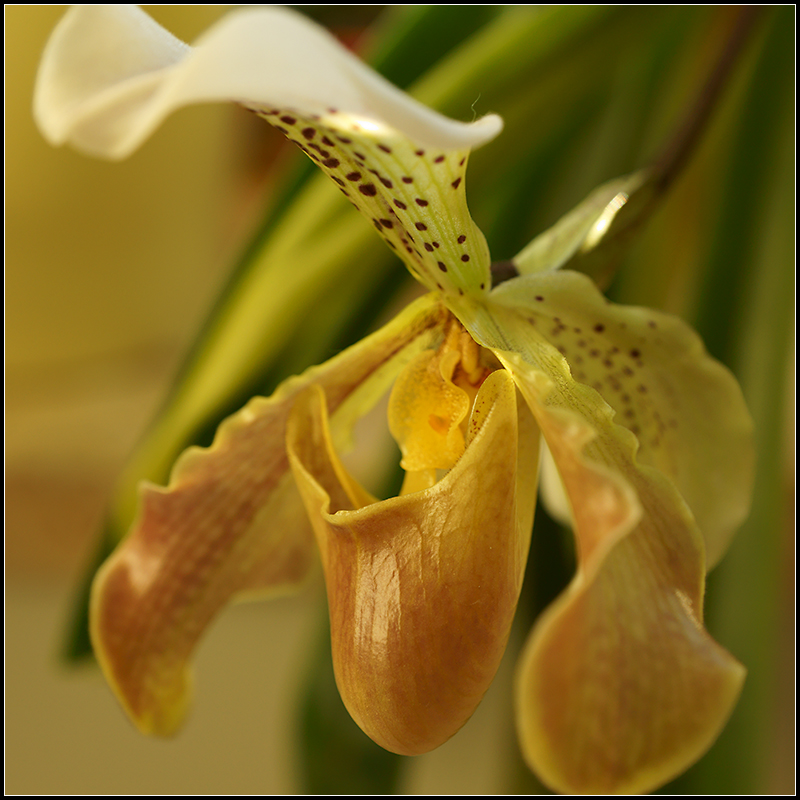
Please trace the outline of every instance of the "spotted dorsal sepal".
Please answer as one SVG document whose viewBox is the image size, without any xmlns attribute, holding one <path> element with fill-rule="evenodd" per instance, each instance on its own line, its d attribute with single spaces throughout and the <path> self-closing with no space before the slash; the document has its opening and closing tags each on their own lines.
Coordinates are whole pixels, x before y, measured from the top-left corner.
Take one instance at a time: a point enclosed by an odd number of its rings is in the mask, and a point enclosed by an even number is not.
<svg viewBox="0 0 800 800">
<path fill-rule="evenodd" d="M 490 288 L 488 253 L 483 238 L 470 219 L 463 190 L 468 151 L 494 138 L 503 127 L 500 118 L 491 114 L 466 124 L 448 118 L 415 101 L 357 59 L 332 36 L 301 15 L 284 8 L 244 8 L 227 15 L 193 47 L 181 43 L 135 6 L 74 6 L 63 18 L 46 47 L 37 81 L 34 106 L 36 119 L 45 136 L 54 144 L 70 142 L 88 154 L 118 159 L 131 153 L 173 110 L 192 103 L 225 100 L 237 101 L 269 120 L 307 152 L 373 223 L 424 286 L 453 298 L 484 293 Z"/>
<path fill-rule="evenodd" d="M 326 114 L 310 116 L 288 110 L 258 109 L 258 113 L 298 146 L 325 172 L 357 209 L 370 219 L 377 231 L 404 262 L 414 277 L 429 289 L 452 296 L 479 295 L 490 289 L 489 254 L 484 237 L 470 217 L 466 201 L 464 180 L 469 150 L 452 150 L 418 145 L 394 129 L 380 123 L 331 108 Z"/>
</svg>

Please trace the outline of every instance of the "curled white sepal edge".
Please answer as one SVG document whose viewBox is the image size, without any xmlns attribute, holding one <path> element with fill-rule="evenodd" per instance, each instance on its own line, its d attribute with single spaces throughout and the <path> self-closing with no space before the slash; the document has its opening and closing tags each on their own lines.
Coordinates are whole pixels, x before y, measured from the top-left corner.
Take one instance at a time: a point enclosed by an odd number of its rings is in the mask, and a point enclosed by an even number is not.
<svg viewBox="0 0 800 800">
<path fill-rule="evenodd" d="M 73 6 L 56 27 L 43 53 L 34 94 L 34 116 L 43 135 L 54 145 L 69 143 L 86 154 L 118 160 L 133 152 L 174 110 L 189 104 L 216 101 L 235 101 L 258 108 L 273 107 L 310 115 L 328 114 L 332 107 L 380 127 L 396 130 L 419 144 L 450 149 L 467 149 L 488 142 L 502 130 L 502 119 L 492 114 L 470 123 L 458 122 L 438 114 L 402 92 L 356 58 L 323 29 L 301 15 L 283 7 L 246 8 L 233 11 L 208 30 L 192 48 L 176 39 L 137 6 Z"/>
</svg>

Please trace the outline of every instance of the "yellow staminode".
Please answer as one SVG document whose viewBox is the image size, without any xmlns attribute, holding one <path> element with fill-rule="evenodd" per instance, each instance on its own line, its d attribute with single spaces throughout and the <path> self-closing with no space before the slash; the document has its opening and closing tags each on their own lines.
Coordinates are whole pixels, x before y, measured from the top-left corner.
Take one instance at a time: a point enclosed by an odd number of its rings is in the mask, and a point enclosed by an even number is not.
<svg viewBox="0 0 800 800">
<path fill-rule="evenodd" d="M 491 370 L 479 364 L 479 347 L 454 319 L 439 350 L 429 350 L 418 355 L 404 370 L 395 383 L 390 399 L 388 412 L 390 429 L 402 452 L 401 466 L 407 472 L 402 494 L 428 488 L 436 483 L 438 470 L 450 470 L 464 453 L 467 419 L 479 387 Z"/>
</svg>

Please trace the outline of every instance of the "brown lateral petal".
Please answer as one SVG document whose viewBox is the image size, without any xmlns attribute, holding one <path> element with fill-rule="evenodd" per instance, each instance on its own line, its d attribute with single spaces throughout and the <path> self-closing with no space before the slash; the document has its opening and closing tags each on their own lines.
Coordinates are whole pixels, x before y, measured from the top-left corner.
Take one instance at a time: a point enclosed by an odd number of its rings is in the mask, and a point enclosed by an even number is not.
<svg viewBox="0 0 800 800">
<path fill-rule="evenodd" d="M 322 392 L 309 392 L 295 408 L 287 430 L 287 445 L 295 475 L 314 525 L 323 558 L 330 610 L 334 665 L 339 692 L 354 719 L 371 738 L 387 749 L 406 755 L 425 753 L 449 739 L 471 716 L 492 680 L 506 644 L 519 593 L 532 522 L 538 449 L 530 418 L 525 419 L 525 436 L 519 447 L 514 383 L 503 370 L 488 377 L 476 400 L 469 446 L 455 467 L 434 487 L 353 510 L 338 477 L 339 466 L 326 432 Z"/>
<path fill-rule="evenodd" d="M 257 398 L 221 425 L 210 449 L 189 448 L 176 463 L 168 488 L 143 486 L 139 513 L 130 533 L 100 570 L 94 582 L 91 605 L 91 630 L 95 652 L 110 684 L 133 721 L 144 733 L 172 734 L 183 719 L 189 696 L 188 659 L 203 632 L 219 609 L 243 592 L 274 590 L 301 583 L 315 561 L 313 535 L 289 468 L 285 450 L 286 419 L 297 397 L 311 384 L 323 386 L 340 428 L 345 428 L 386 389 L 403 365 L 435 340 L 443 319 L 440 307 L 429 297 L 418 301 L 378 332 L 323 365 L 285 382 L 270 399 Z"/>
<path fill-rule="evenodd" d="M 612 422 L 612 410 L 588 387 L 569 381 L 566 369 L 557 384 L 515 355 L 497 353 L 514 374 L 552 452 L 572 507 L 579 558 L 578 572 L 570 586 L 540 618 L 524 650 L 517 681 L 518 724 L 523 752 L 530 765 L 551 788 L 564 793 L 634 793 L 651 791 L 684 770 L 705 752 L 721 730 L 738 696 L 745 670 L 707 634 L 702 625 L 703 545 L 696 524 L 673 484 L 658 471 L 635 462 L 635 437 Z"/>
<path fill-rule="evenodd" d="M 188 663 L 196 644 L 213 618 L 235 595 L 256 586 L 272 588 L 275 592 L 303 583 L 315 561 L 312 532 L 291 475 L 275 466 L 275 472 L 236 473 L 243 483 L 239 489 L 225 479 L 214 459 L 206 459 L 184 480 L 166 490 L 147 485 L 142 492 L 140 517 L 131 534 L 106 562 L 95 578 L 90 609 L 92 640 L 99 663 L 125 709 L 142 733 L 172 735 L 183 721 L 191 696 Z"/>
</svg>

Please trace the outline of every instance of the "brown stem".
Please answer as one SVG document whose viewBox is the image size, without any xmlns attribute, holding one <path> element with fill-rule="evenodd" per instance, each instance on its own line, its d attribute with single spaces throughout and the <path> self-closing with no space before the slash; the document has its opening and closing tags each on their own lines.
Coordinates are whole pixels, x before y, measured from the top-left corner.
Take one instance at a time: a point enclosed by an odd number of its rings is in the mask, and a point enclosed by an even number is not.
<svg viewBox="0 0 800 800">
<path fill-rule="evenodd" d="M 755 29 L 757 20 L 763 14 L 763 7 L 753 6 L 743 6 L 722 52 L 689 114 L 685 118 L 680 127 L 651 167 L 652 173 L 655 183 L 655 194 L 659 195 L 666 191 L 679 174 L 698 143 L 743 50 Z"/>
</svg>

